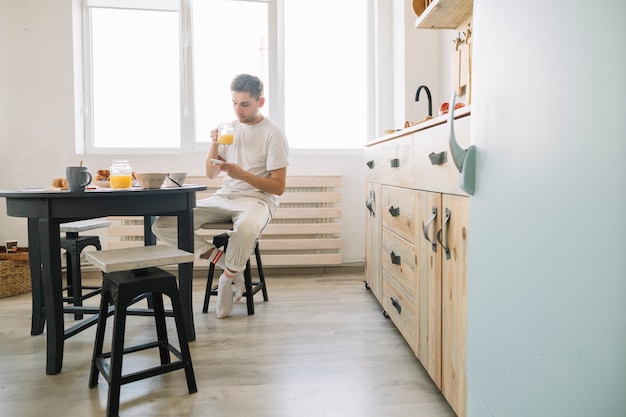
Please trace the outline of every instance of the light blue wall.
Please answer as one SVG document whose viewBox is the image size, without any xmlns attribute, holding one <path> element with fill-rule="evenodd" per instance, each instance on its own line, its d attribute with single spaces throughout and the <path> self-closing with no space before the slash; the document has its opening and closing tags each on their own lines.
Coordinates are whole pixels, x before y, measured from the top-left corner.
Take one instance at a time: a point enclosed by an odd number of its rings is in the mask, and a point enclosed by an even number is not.
<svg viewBox="0 0 626 417">
<path fill-rule="evenodd" d="M 474 62 L 473 141 L 478 150 L 477 192 L 471 201 L 467 339 L 468 417 L 609 417 L 626 416 L 626 120 L 623 100 L 626 95 L 626 3 L 607 0 L 588 2 L 564 0 L 543 1 L 483 0 L 474 2 L 475 55 Z"/>
</svg>

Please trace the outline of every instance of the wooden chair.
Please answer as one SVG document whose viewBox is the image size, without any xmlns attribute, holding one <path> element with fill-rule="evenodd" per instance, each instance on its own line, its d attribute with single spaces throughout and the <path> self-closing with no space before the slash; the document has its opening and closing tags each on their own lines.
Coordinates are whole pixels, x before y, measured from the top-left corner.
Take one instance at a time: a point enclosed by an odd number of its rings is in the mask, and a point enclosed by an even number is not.
<svg viewBox="0 0 626 417">
<path fill-rule="evenodd" d="M 256 242 L 254 251 L 259 279 L 256 281 L 252 281 L 252 271 L 250 259 L 247 261 L 244 273 L 245 291 L 243 295 L 246 299 L 247 309 L 248 315 L 254 315 L 255 311 L 254 304 L 254 295 L 261 291 L 265 302 L 269 300 L 261 258 L 258 242 Z M 207 314 L 210 297 L 217 295 L 217 289 L 218 285 L 213 285 L 213 281 L 215 269 L 215 265 L 211 263 L 209 268 L 202 312 Z M 202 225 L 202 229 L 221 230 L 232 230 L 233 225 L 231 221 L 224 223 L 206 223 Z M 229 233 L 222 233 L 213 238 L 214 245 L 218 248 L 222 248 L 226 251 L 229 237 Z"/>
<path fill-rule="evenodd" d="M 188 390 L 189 394 L 197 392 L 196 383 L 185 329 L 181 303 L 175 276 L 157 267 L 160 266 L 194 261 L 194 254 L 164 245 L 133 248 L 94 251 L 87 253 L 87 259 L 103 271 L 102 293 L 89 381 L 89 387 L 94 388 L 98 382 L 98 377 L 101 373 L 109 384 L 106 416 L 118 416 L 121 385 L 181 369 L 185 370 Z M 127 309 L 136 302 L 151 296 L 156 326 L 157 340 L 132 347 L 124 347 L 124 337 Z M 122 364 L 124 355 L 153 348 L 159 348 L 160 365 L 123 375 Z M 167 295 L 171 301 L 180 350 L 171 345 L 168 340 L 163 299 L 163 295 Z M 114 314 L 113 332 L 110 352 L 103 353 L 107 316 Z M 170 354 L 178 360 L 172 362 Z"/>
</svg>

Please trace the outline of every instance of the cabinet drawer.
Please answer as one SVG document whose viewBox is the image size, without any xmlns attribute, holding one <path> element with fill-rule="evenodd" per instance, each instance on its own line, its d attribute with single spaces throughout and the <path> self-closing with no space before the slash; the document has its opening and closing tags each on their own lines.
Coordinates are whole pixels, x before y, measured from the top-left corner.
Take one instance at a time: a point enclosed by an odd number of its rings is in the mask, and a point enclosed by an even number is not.
<svg viewBox="0 0 626 417">
<path fill-rule="evenodd" d="M 413 160 L 413 140 L 411 135 L 402 137 L 380 144 L 380 148 L 382 172 L 382 183 L 384 184 L 400 186 L 409 188 L 413 186 L 414 181 L 413 177 L 414 173 Z"/>
<path fill-rule="evenodd" d="M 382 179 L 382 173 L 383 161 L 382 157 L 381 152 L 382 145 L 374 145 L 365 148 L 365 167 L 366 165 L 365 177 L 366 181 L 379 183 Z"/>
<path fill-rule="evenodd" d="M 382 305 L 384 310 L 408 343 L 414 353 L 418 351 L 418 330 L 415 311 L 415 299 L 409 296 L 397 282 L 385 271 L 383 271 L 383 298 Z"/>
<path fill-rule="evenodd" d="M 460 195 L 468 195 L 459 188 L 459 172 L 454 163 L 449 145 L 450 129 L 449 124 L 445 123 L 413 134 L 414 140 L 413 146 L 414 156 L 414 187 L 418 189 Z M 470 145 L 470 127 L 471 117 L 462 117 L 454 121 L 455 136 L 460 146 L 465 149 Z M 446 161 L 438 164 L 433 164 L 430 155 L 437 155 L 445 153 Z"/>
<path fill-rule="evenodd" d="M 383 238 L 382 265 L 385 270 L 396 279 L 396 280 L 404 289 L 410 297 L 414 298 L 417 295 L 415 290 L 417 281 L 416 270 L 416 257 L 415 246 L 393 233 L 387 229 L 383 228 Z"/>
<path fill-rule="evenodd" d="M 416 215 L 415 211 L 416 203 L 416 192 L 412 190 L 389 186 L 383 186 L 382 195 L 382 216 L 383 226 L 389 229 L 411 243 L 415 243 L 415 239 Z"/>
</svg>

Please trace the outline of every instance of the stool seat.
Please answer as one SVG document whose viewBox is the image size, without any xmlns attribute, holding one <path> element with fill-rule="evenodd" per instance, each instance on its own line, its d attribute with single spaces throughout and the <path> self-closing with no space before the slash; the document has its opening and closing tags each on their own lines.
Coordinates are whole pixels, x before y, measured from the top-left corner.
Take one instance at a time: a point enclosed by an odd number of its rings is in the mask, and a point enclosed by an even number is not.
<svg viewBox="0 0 626 417">
<path fill-rule="evenodd" d="M 106 416 L 118 416 L 121 385 L 181 369 L 185 371 L 188 390 L 189 394 L 197 392 L 197 388 L 185 328 L 180 297 L 175 276 L 157 267 L 169 264 L 193 262 L 194 254 L 167 246 L 146 246 L 138 248 L 118 249 L 87 253 L 88 259 L 103 271 L 102 293 L 89 381 L 89 387 L 94 388 L 98 382 L 98 377 L 101 373 L 109 385 Z M 149 296 L 152 302 L 158 340 L 131 347 L 124 347 L 124 335 L 128 308 L 135 303 Z M 154 348 L 159 350 L 160 364 L 144 370 L 122 374 L 122 363 L 125 355 Z M 170 344 L 168 340 L 163 294 L 170 297 L 179 345 L 179 350 Z M 112 303 L 114 319 L 110 352 L 103 352 L 107 317 L 111 314 L 108 308 Z M 172 361 L 171 354 L 178 360 Z"/>
<path fill-rule="evenodd" d="M 60 224 L 60 231 L 66 233 L 78 233 L 90 230 L 107 227 L 111 226 L 111 221 L 100 219 L 91 219 L 87 220 L 84 220 L 64 223 Z"/>
<path fill-rule="evenodd" d="M 254 249 L 254 255 L 256 260 L 259 280 L 254 282 L 252 279 L 251 264 L 250 260 L 247 261 L 244 275 L 245 291 L 242 296 L 246 298 L 247 310 L 248 315 L 254 315 L 255 311 L 254 302 L 254 295 L 261 291 L 265 302 L 269 300 L 258 241 L 256 241 Z M 218 285 L 213 285 L 215 265 L 211 263 L 209 268 L 202 312 L 207 314 L 210 297 L 217 295 L 217 289 Z M 232 230 L 233 226 L 233 222 L 223 222 L 219 223 L 206 223 L 201 225 L 201 228 L 212 230 Z M 213 237 L 213 243 L 216 248 L 222 248 L 226 251 L 229 237 L 229 233 L 223 233 Z"/>
<path fill-rule="evenodd" d="M 151 246 L 146 246 L 127 248 L 113 249 L 87 253 L 86 258 L 105 273 L 138 269 L 191 262 L 195 261 L 193 253 L 188 252 L 166 245 L 153 245 Z"/>
</svg>

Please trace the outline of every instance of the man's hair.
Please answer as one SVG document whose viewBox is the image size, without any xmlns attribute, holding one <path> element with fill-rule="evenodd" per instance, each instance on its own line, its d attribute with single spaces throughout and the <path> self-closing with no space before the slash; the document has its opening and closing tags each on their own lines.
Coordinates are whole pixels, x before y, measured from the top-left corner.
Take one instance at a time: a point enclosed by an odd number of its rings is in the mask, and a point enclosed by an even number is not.
<svg viewBox="0 0 626 417">
<path fill-rule="evenodd" d="M 248 92 L 254 99 L 258 101 L 263 95 L 263 82 L 257 77 L 253 75 L 245 74 L 240 74 L 235 77 L 231 83 L 230 87 L 231 91 L 242 92 Z"/>
</svg>

